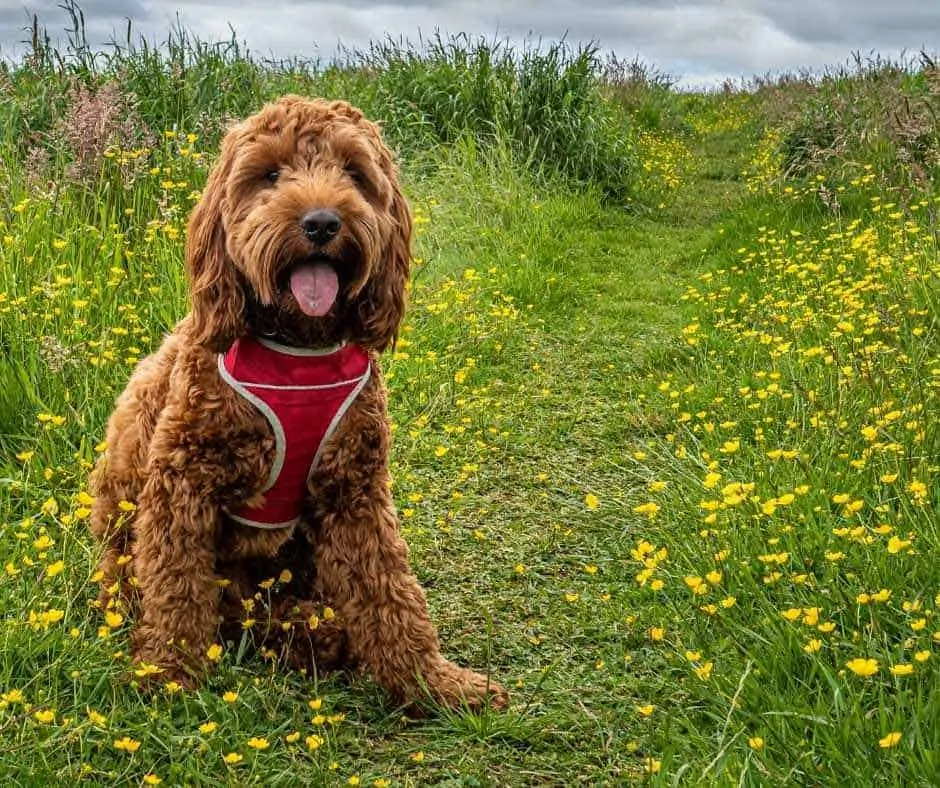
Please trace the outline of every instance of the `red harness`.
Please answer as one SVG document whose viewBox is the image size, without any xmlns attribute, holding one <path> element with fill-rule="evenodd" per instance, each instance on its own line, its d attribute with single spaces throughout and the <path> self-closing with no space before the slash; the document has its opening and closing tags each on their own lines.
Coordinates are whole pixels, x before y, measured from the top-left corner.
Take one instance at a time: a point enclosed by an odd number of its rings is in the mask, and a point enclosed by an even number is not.
<svg viewBox="0 0 940 788">
<path fill-rule="evenodd" d="M 236 341 L 226 354 L 219 356 L 219 371 L 223 380 L 261 412 L 271 425 L 276 441 L 276 456 L 268 478 L 261 492 L 265 493 L 263 505 L 256 507 L 242 506 L 227 513 L 238 523 L 261 528 L 277 528 L 291 526 L 299 520 L 306 491 L 307 480 L 317 464 L 324 446 L 345 413 L 369 379 L 371 366 L 368 354 L 356 344 L 321 350 L 291 348 L 266 340 L 246 336 Z"/>
</svg>

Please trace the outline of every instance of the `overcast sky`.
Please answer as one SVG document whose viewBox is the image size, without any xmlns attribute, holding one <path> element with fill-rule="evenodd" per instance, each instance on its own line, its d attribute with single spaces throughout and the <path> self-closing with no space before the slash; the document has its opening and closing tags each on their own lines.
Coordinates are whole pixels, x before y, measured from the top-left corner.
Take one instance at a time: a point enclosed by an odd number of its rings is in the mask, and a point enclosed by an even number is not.
<svg viewBox="0 0 940 788">
<path fill-rule="evenodd" d="M 620 0 L 558 0 L 554 2 L 503 0 L 402 0 L 398 2 L 369 2 L 365 0 L 290 0 L 281 3 L 262 0 L 209 0 L 169 3 L 156 0 L 82 0 L 88 35 L 93 45 L 124 38 L 128 17 L 133 22 L 133 36 L 160 43 L 178 18 L 187 29 L 206 40 L 230 39 L 231 29 L 257 56 L 331 58 L 339 42 L 355 49 L 388 35 L 414 40 L 435 32 L 464 32 L 515 41 L 565 38 L 572 43 L 591 41 L 629 61 L 636 56 L 689 85 L 714 84 L 729 76 L 733 79 L 789 70 L 814 69 L 845 63 L 854 52 L 916 55 L 922 48 L 935 54 L 940 46 L 940 0 Z M 56 0 L 0 0 L 0 56 L 16 60 L 22 55 L 30 21 L 35 12 L 54 39 L 64 40 L 67 18 Z"/>
</svg>

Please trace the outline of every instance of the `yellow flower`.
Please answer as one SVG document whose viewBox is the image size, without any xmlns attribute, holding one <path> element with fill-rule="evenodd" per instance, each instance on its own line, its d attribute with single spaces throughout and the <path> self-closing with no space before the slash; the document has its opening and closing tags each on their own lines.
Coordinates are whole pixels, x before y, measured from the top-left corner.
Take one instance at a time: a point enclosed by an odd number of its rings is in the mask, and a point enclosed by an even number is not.
<svg viewBox="0 0 940 788">
<path fill-rule="evenodd" d="M 140 748 L 141 744 L 140 742 L 129 737 L 126 736 L 116 740 L 112 743 L 115 749 L 122 750 L 130 753 L 134 753 Z"/>
<path fill-rule="evenodd" d="M 634 512 L 640 514 L 645 514 L 650 519 L 654 519 L 660 510 L 660 506 L 653 502 L 648 502 L 632 508 Z"/>
<path fill-rule="evenodd" d="M 917 651 L 913 656 L 914 660 L 918 662 L 924 662 L 931 658 L 931 652 L 927 650 Z"/>
<path fill-rule="evenodd" d="M 59 560 L 47 566 L 45 570 L 46 577 L 53 577 L 62 572 L 65 568 L 65 564 L 63 560 Z"/>
<path fill-rule="evenodd" d="M 40 724 L 48 724 L 53 722 L 55 718 L 55 712 L 48 710 L 39 710 L 34 713 L 34 717 Z"/>
<path fill-rule="evenodd" d="M 868 658 L 855 658 L 846 663 L 846 667 L 852 672 L 858 676 L 867 677 L 871 676 L 878 672 L 879 666 L 877 660 Z"/>
<path fill-rule="evenodd" d="M 162 779 L 158 776 L 152 773 L 147 773 L 142 779 L 143 782 L 148 785 L 157 785 L 161 783 Z"/>
<path fill-rule="evenodd" d="M 124 619 L 121 613 L 111 610 L 105 611 L 105 622 L 108 627 L 115 628 L 120 626 L 123 622 Z"/>
<path fill-rule="evenodd" d="M 24 696 L 21 690 L 17 689 L 12 689 L 7 692 L 0 694 L 0 700 L 7 704 L 23 703 Z"/>
<path fill-rule="evenodd" d="M 648 630 L 648 634 L 651 640 L 658 642 L 663 640 L 665 633 L 665 629 L 660 627 L 653 627 Z"/>
<path fill-rule="evenodd" d="M 642 716 L 648 716 L 652 714 L 655 708 L 656 707 L 652 704 L 641 706 L 637 706 L 636 709 L 638 713 Z"/>
<path fill-rule="evenodd" d="M 813 638 L 808 641 L 803 647 L 803 649 L 806 653 L 810 654 L 818 652 L 821 649 L 822 643 L 819 639 Z"/>
<path fill-rule="evenodd" d="M 206 655 L 208 659 L 212 661 L 216 661 L 220 660 L 223 650 L 221 645 L 217 644 L 212 644 L 208 649 Z"/>
<path fill-rule="evenodd" d="M 356 775 L 352 775 L 347 779 L 347 784 L 351 786 L 358 786 L 360 783 L 360 778 Z"/>
<path fill-rule="evenodd" d="M 596 495 L 589 493 L 585 495 L 584 501 L 586 506 L 591 510 L 598 509 L 600 502 Z"/>
<path fill-rule="evenodd" d="M 756 750 L 761 750 L 764 746 L 764 741 L 762 737 L 757 736 L 748 738 L 748 745 L 751 749 Z"/>
<path fill-rule="evenodd" d="M 231 752 L 222 757 L 223 762 L 229 765 L 235 765 L 239 763 L 243 760 L 243 756 L 240 754 L 235 752 Z"/>
<path fill-rule="evenodd" d="M 693 671 L 699 679 L 706 681 L 710 676 L 713 668 L 713 664 L 710 660 L 698 667 L 693 669 Z"/>
<path fill-rule="evenodd" d="M 99 727 L 103 727 L 107 723 L 107 718 L 102 714 L 96 711 L 90 709 L 86 709 L 87 715 L 90 721 L 95 725 Z"/>
<path fill-rule="evenodd" d="M 898 744 L 902 737 L 902 733 L 897 731 L 889 733 L 878 741 L 880 748 L 891 748 Z"/>
<path fill-rule="evenodd" d="M 228 703 L 234 703 L 238 697 L 238 693 L 230 690 L 225 692 L 222 696 L 223 700 Z"/>
<path fill-rule="evenodd" d="M 263 750 L 269 748 L 270 744 L 266 738 L 258 737 L 252 737 L 247 740 L 246 745 L 254 749 Z"/>
<path fill-rule="evenodd" d="M 136 509 L 136 505 L 130 501 L 124 500 L 120 500 L 117 505 L 118 509 L 123 512 L 131 512 Z"/>
<path fill-rule="evenodd" d="M 316 735 L 310 735 L 305 738 L 305 742 L 309 750 L 313 751 L 319 748 L 324 742 L 323 737 Z"/>
<path fill-rule="evenodd" d="M 911 540 L 904 540 L 893 534 L 890 538 L 887 544 L 887 550 L 889 554 L 896 554 L 910 547 L 912 543 Z"/>
<path fill-rule="evenodd" d="M 416 763 L 422 763 L 425 757 L 423 751 L 418 751 L 410 756 L 411 760 Z"/>
<path fill-rule="evenodd" d="M 207 721 L 199 726 L 198 729 L 202 734 L 207 735 L 212 733 L 218 728 L 218 724 L 213 721 Z"/>
<path fill-rule="evenodd" d="M 644 762 L 645 767 L 648 774 L 655 774 L 659 772 L 661 768 L 661 761 L 651 757 L 647 757 Z"/>
<path fill-rule="evenodd" d="M 285 740 L 289 743 L 294 743 L 299 740 L 301 735 L 299 731 L 295 731 L 285 736 Z"/>
<path fill-rule="evenodd" d="M 891 674 L 895 676 L 906 676 L 912 674 L 914 669 L 913 664 L 907 663 L 899 663 L 890 667 Z"/>
</svg>

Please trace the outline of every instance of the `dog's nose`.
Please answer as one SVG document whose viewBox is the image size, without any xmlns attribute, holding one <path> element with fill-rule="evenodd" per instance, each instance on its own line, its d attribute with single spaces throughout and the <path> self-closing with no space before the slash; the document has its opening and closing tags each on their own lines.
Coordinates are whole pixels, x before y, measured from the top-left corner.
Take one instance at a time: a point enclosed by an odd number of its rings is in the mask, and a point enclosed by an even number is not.
<svg viewBox="0 0 940 788">
<path fill-rule="evenodd" d="M 327 209 L 315 209 L 305 214 L 300 220 L 300 224 L 306 237 L 312 242 L 320 244 L 326 243 L 336 236 L 341 228 L 342 222 L 340 218 L 334 211 Z"/>
</svg>

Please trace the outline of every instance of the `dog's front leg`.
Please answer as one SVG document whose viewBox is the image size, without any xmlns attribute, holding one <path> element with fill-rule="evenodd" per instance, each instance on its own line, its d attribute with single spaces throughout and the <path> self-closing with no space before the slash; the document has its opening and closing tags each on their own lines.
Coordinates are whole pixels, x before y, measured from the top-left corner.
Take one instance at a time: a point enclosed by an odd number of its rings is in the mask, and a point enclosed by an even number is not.
<svg viewBox="0 0 940 788">
<path fill-rule="evenodd" d="M 413 702 L 429 696 L 444 705 L 479 707 L 488 700 L 497 708 L 507 705 L 507 692 L 486 676 L 455 665 L 441 656 L 436 630 L 430 621 L 425 596 L 410 568 L 407 548 L 400 534 L 397 514 L 388 486 L 389 431 L 386 418 L 385 394 L 377 368 L 372 380 L 345 417 L 324 455 L 310 487 L 316 513 L 315 558 L 317 596 L 334 604 L 346 631 L 348 654 L 400 702 Z"/>
<path fill-rule="evenodd" d="M 400 536 L 394 506 L 384 485 L 373 486 L 365 485 L 356 491 L 341 512 L 326 513 L 322 518 L 317 549 L 317 582 L 325 598 L 333 600 L 347 636 L 350 655 L 400 702 L 413 702 L 429 695 L 443 705 L 479 707 L 488 699 L 497 707 L 505 706 L 507 697 L 503 688 L 485 676 L 455 665 L 441 655 L 436 631 L 429 618 L 425 596 L 408 564 L 407 548 Z"/>
<path fill-rule="evenodd" d="M 134 636 L 134 657 L 136 661 L 156 666 L 162 671 L 154 677 L 159 681 L 175 680 L 188 685 L 202 662 L 217 627 L 220 590 L 215 571 L 216 543 L 221 515 L 217 504 L 179 470 L 166 469 L 151 475 L 139 498 L 135 521 L 134 568 L 140 593 L 141 619 Z"/>
</svg>

